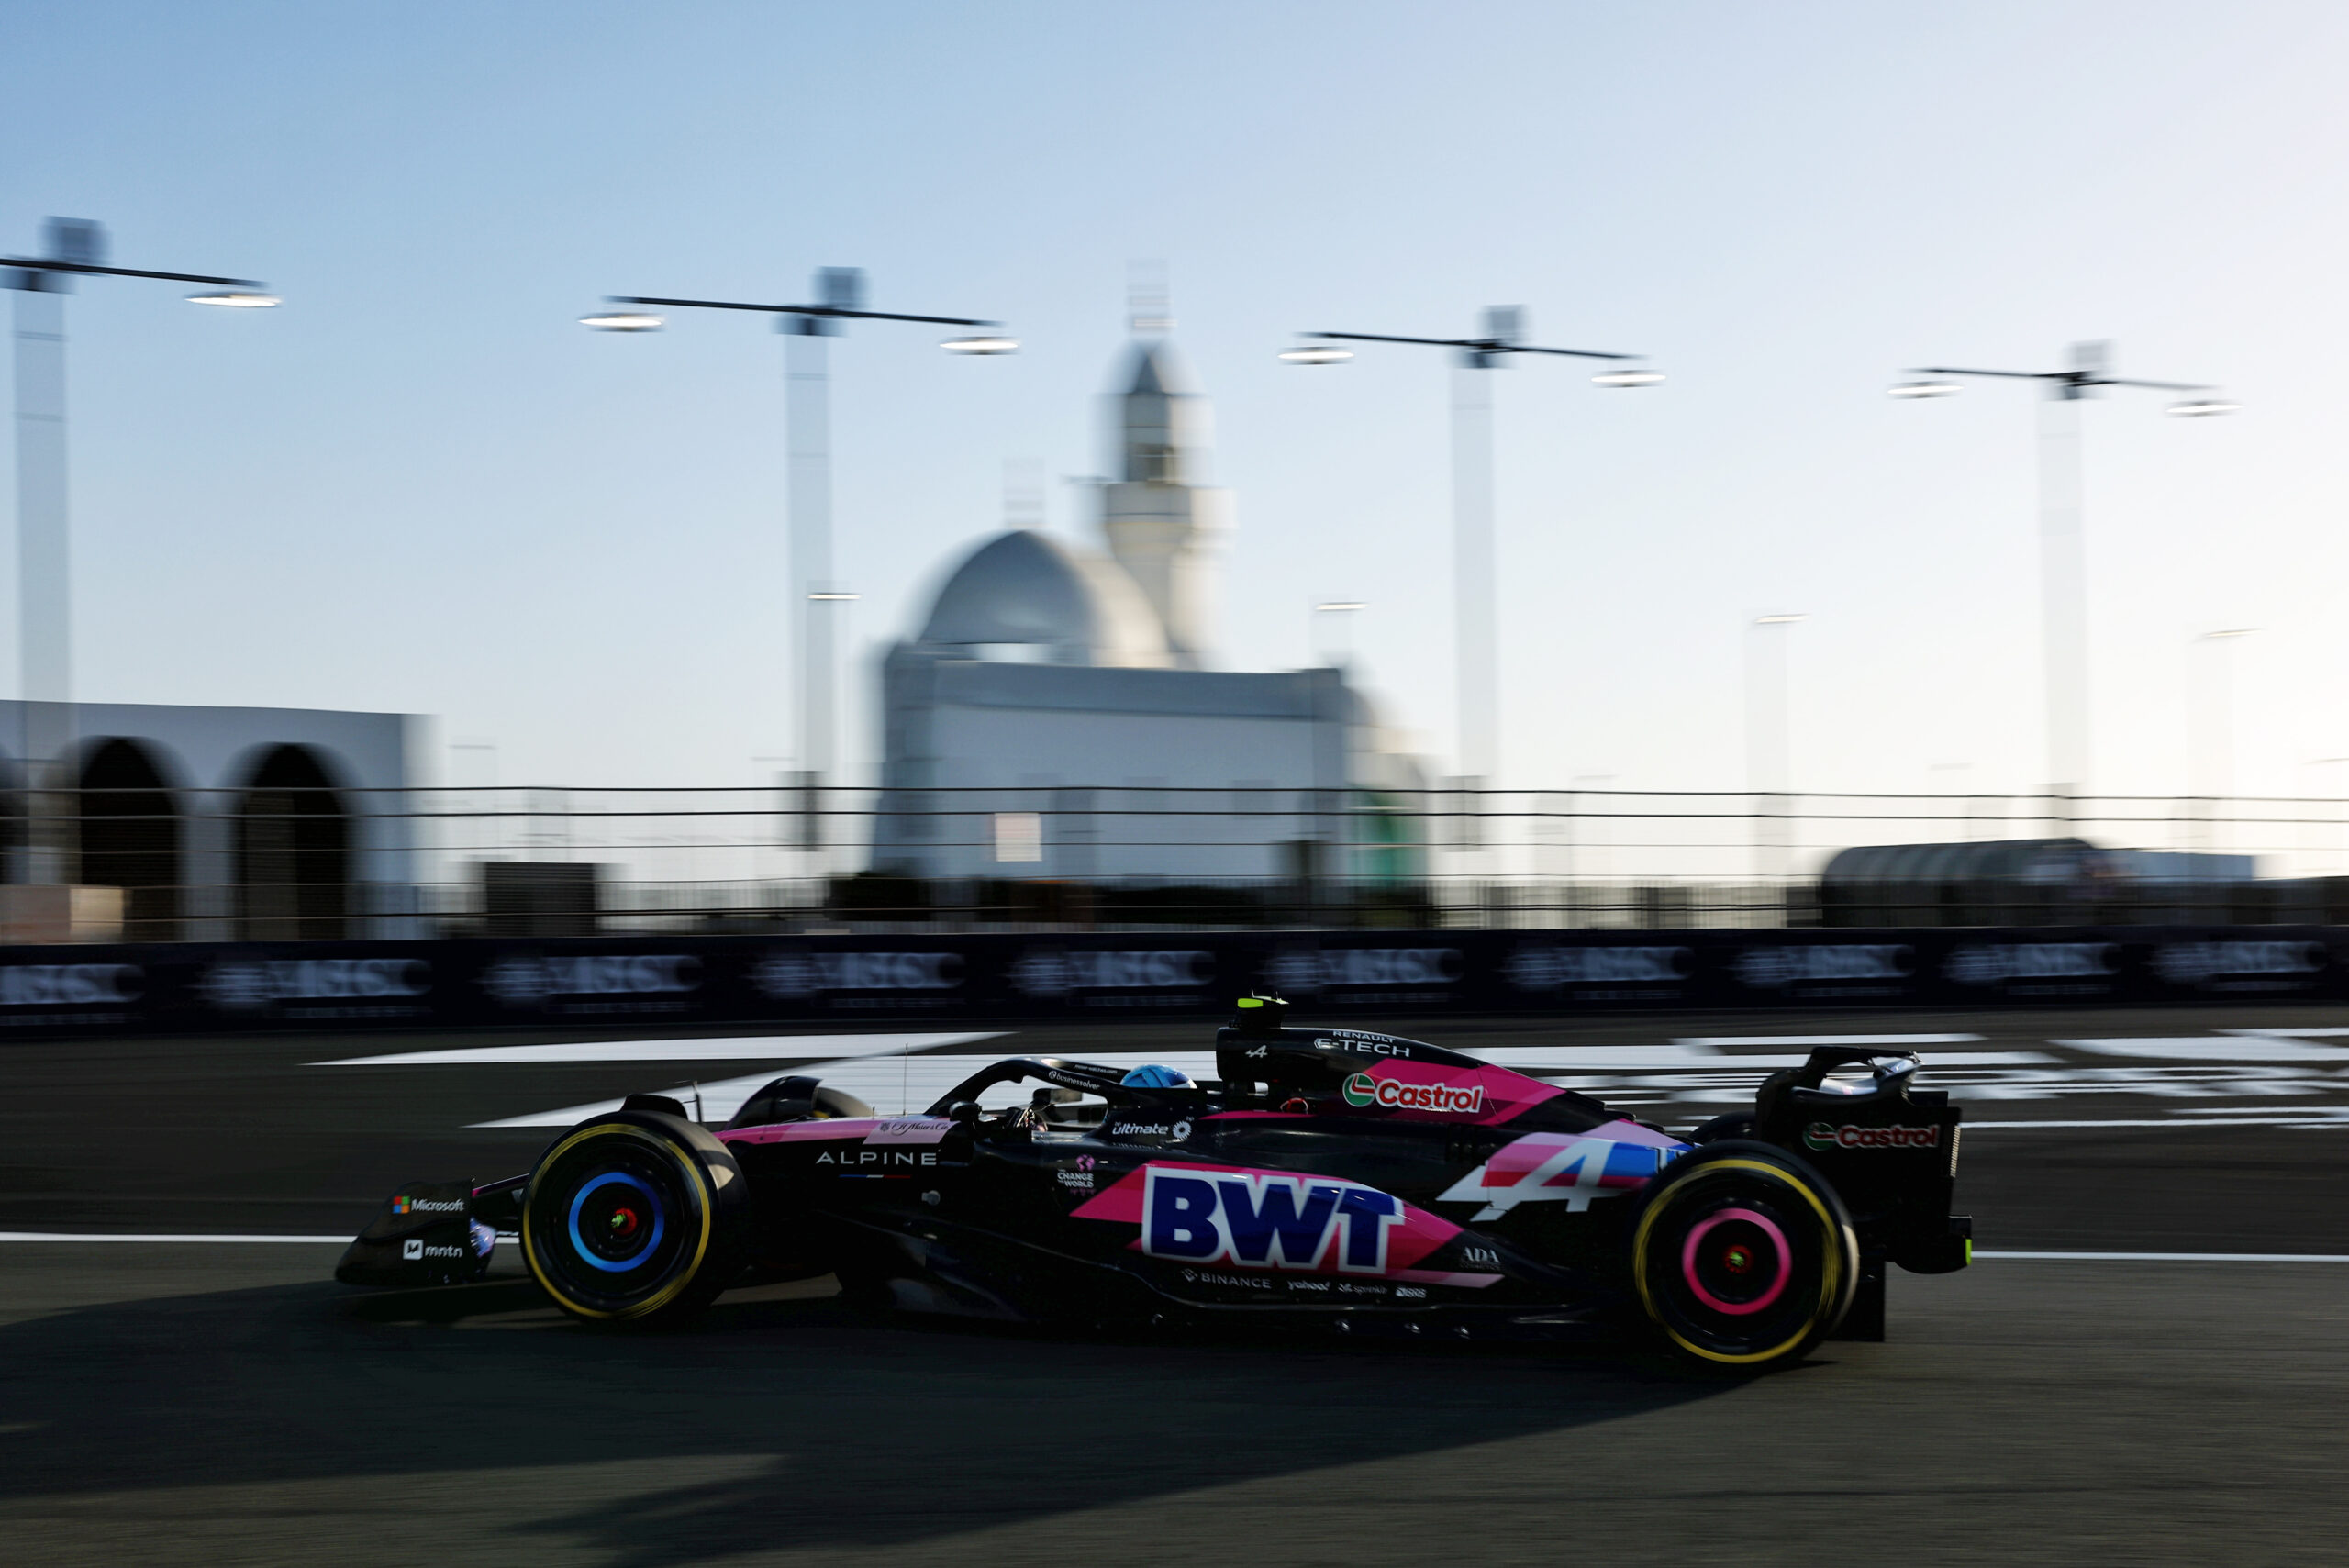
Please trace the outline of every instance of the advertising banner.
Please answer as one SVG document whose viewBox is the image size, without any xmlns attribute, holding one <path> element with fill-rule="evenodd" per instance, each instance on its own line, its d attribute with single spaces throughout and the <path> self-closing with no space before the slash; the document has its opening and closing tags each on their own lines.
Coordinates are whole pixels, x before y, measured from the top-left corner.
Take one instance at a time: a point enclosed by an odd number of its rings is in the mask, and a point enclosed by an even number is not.
<svg viewBox="0 0 2349 1568">
<path fill-rule="evenodd" d="M 660 937 L 366 942 L 172 944 L 0 949 L 0 1035 L 339 1028 L 767 1023 L 883 1024 L 1219 1015 L 1252 990 L 1284 995 L 1309 1016 L 1575 1015 L 1616 1011 L 2128 1004 L 2221 999 L 2349 1000 L 2349 928 L 2118 928 L 1656 931 L 1439 930 Z"/>
</svg>

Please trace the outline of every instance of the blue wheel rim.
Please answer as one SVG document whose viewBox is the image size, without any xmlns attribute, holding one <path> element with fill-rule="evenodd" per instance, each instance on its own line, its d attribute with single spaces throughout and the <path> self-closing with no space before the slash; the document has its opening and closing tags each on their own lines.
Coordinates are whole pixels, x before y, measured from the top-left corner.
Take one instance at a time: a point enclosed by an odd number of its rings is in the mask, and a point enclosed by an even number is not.
<svg viewBox="0 0 2349 1568">
<path fill-rule="evenodd" d="M 577 1259 L 593 1268 L 607 1273 L 622 1273 L 639 1266 L 656 1251 L 666 1229 L 663 1207 L 659 1197 L 646 1183 L 627 1173 L 610 1172 L 596 1177 L 579 1188 L 569 1209 L 569 1235 Z M 628 1257 L 615 1261 L 603 1258 L 588 1246 L 581 1231 L 581 1213 L 589 1197 L 599 1189 L 616 1183 L 625 1185 L 642 1196 L 653 1221 L 645 1240 Z"/>
</svg>

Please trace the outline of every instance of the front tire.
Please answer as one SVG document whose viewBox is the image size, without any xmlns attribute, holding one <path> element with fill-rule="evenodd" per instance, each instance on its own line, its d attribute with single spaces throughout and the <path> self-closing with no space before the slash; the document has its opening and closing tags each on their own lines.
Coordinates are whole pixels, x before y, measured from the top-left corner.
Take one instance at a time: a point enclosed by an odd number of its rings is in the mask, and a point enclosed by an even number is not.
<svg viewBox="0 0 2349 1568">
<path fill-rule="evenodd" d="M 748 1224 L 747 1193 L 741 1173 L 723 1143 L 697 1125 L 657 1112 L 624 1111 L 575 1127 L 542 1154 L 528 1183 L 520 1227 L 522 1251 L 533 1274 L 562 1310 L 585 1321 L 631 1325 L 676 1322 L 700 1310 L 740 1272 Z"/>
<path fill-rule="evenodd" d="M 1648 1316 L 1679 1351 L 1707 1364 L 1758 1372 L 1797 1360 L 1835 1329 L 1849 1308 L 1859 1279 L 1857 1242 L 1848 1216 L 1833 1189 L 1805 1162 L 1769 1144 L 1726 1139 L 1706 1145 L 1671 1165 L 1652 1190 L 1636 1226 L 1631 1247 L 1635 1290 Z"/>
</svg>

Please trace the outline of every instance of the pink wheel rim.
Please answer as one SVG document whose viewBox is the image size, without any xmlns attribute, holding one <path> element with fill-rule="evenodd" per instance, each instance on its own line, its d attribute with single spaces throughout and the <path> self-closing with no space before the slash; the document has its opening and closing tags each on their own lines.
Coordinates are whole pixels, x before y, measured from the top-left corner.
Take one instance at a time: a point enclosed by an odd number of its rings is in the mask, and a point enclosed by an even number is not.
<svg viewBox="0 0 2349 1568">
<path fill-rule="evenodd" d="M 1748 1208 L 1733 1207 L 1715 1211 L 1692 1229 L 1683 1249 L 1683 1281 L 1699 1302 L 1711 1310 L 1731 1316 L 1752 1315 L 1767 1307 L 1785 1292 L 1788 1275 L 1788 1244 L 1780 1228 L 1767 1217 Z M 1699 1250 L 1706 1237 L 1719 1226 L 1732 1220 L 1742 1220 L 1760 1229 L 1775 1246 L 1776 1277 L 1758 1297 L 1742 1303 L 1731 1303 L 1714 1295 L 1702 1283 L 1698 1265 Z"/>
</svg>

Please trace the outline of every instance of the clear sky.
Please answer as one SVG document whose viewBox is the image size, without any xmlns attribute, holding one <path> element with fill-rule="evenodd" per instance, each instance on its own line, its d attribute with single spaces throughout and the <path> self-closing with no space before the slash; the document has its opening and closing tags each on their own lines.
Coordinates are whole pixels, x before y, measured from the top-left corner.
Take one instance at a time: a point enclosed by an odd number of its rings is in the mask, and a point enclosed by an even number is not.
<svg viewBox="0 0 2349 1568">
<path fill-rule="evenodd" d="M 86 284 L 71 304 L 79 693 L 87 699 L 386 708 L 440 715 L 444 740 L 495 740 L 500 783 L 751 783 L 790 746 L 781 343 L 758 317 L 681 317 L 658 336 L 593 335 L 573 321 L 608 293 L 796 299 L 818 265 L 866 268 L 874 307 L 1003 318 L 1027 345 L 1010 360 L 951 360 L 921 328 L 862 327 L 834 347 L 839 573 L 859 591 L 850 699 L 869 758 L 874 655 L 918 617 L 941 565 L 1001 522 L 1007 463 L 1049 476 L 1051 527 L 1090 535 L 1075 475 L 1096 473 L 1132 263 L 1165 264 L 1182 349 L 1217 406 L 1216 476 L 1238 493 L 1221 642 L 1230 667 L 1303 662 L 1314 599 L 1367 599 L 1353 639 L 1372 682 L 1437 751 L 1450 749 L 1448 367 L 1434 350 L 1372 350 L 1341 369 L 1296 370 L 1273 359 L 1298 328 L 1453 334 L 1489 304 L 1524 304 L 1536 341 L 1648 352 L 1673 379 L 1650 392 L 1603 392 L 1570 360 L 1497 372 L 1505 782 L 1737 789 L 1744 781 L 1742 628 L 1759 612 L 1807 611 L 1793 644 L 1794 780 L 1808 789 L 2024 788 L 2041 783 L 2032 395 L 2018 386 L 1912 406 L 1882 395 L 1902 367 L 1935 361 L 2052 369 L 2073 339 L 2114 339 L 2121 373 L 2222 384 L 2246 406 L 2232 419 L 2165 420 L 2160 394 L 2121 394 L 2086 410 L 2097 785 L 2177 792 L 2210 717 L 2207 628 L 2260 628 L 2233 648 L 2241 787 L 2269 794 L 2349 784 L 2344 712 L 2349 313 L 2347 9 L 2322 3 L 1616 4 L 414 4 L 383 6 L 13 0 L 0 19 L 0 240 L 28 248 L 50 213 L 104 220 L 117 264 L 261 277 L 285 295 L 278 312 L 197 311 L 162 283 Z"/>
</svg>

